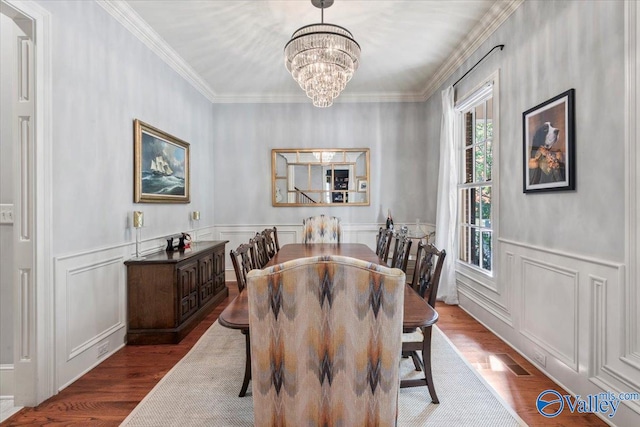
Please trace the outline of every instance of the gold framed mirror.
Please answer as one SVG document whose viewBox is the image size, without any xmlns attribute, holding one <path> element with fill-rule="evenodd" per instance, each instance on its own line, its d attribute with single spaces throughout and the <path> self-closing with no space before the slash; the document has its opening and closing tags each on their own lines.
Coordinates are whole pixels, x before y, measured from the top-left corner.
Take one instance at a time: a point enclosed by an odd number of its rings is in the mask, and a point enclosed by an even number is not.
<svg viewBox="0 0 640 427">
<path fill-rule="evenodd" d="M 369 192 L 370 184 L 370 149 L 272 149 L 272 205 L 276 207 L 345 205 L 354 206 L 368 206 L 370 202 Z"/>
</svg>

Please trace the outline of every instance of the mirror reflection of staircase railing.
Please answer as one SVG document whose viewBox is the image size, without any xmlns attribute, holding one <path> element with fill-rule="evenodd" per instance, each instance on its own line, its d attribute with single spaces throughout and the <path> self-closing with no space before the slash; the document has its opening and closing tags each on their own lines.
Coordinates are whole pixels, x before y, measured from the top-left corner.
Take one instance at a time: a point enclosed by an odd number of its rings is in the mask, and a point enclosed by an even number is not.
<svg viewBox="0 0 640 427">
<path fill-rule="evenodd" d="M 314 200 L 305 193 L 295 186 L 294 188 L 296 191 L 296 203 L 307 204 L 314 204 L 318 202 Z"/>
</svg>

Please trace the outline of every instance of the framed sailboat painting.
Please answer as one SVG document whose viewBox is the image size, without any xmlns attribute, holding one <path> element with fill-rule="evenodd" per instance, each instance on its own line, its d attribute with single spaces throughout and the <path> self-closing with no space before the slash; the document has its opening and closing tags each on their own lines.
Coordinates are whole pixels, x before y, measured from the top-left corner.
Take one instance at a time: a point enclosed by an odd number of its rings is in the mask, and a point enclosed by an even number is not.
<svg viewBox="0 0 640 427">
<path fill-rule="evenodd" d="M 134 203 L 190 203 L 190 197 L 189 144 L 137 119 L 134 122 Z"/>
</svg>

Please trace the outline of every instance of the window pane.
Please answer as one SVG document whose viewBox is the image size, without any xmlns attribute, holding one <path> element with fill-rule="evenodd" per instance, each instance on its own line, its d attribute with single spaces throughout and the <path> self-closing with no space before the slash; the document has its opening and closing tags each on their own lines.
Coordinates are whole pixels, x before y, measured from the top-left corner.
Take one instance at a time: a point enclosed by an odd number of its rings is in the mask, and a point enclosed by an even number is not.
<svg viewBox="0 0 640 427">
<path fill-rule="evenodd" d="M 475 107 L 475 143 L 482 142 L 486 138 L 485 131 L 485 113 L 484 108 L 485 110 L 484 102 Z"/>
<path fill-rule="evenodd" d="M 471 229 L 471 240 L 470 244 L 471 244 L 470 252 L 471 264 L 479 266 L 480 256 L 480 231 L 475 227 Z"/>
<path fill-rule="evenodd" d="M 491 271 L 492 265 L 492 251 L 491 232 L 483 231 L 482 234 L 482 268 Z"/>
<path fill-rule="evenodd" d="M 470 199 L 472 210 L 470 219 L 468 223 L 475 225 L 480 225 L 480 196 L 478 188 L 469 188 L 470 195 Z"/>
<path fill-rule="evenodd" d="M 471 146 L 473 143 L 473 116 L 471 112 L 467 112 L 469 113 L 465 113 L 464 128 L 465 142 L 465 146 Z"/>
<path fill-rule="evenodd" d="M 483 143 L 475 147 L 475 182 L 480 182 L 484 181 L 485 159 L 485 148 Z"/>
<path fill-rule="evenodd" d="M 487 182 L 492 180 L 492 175 L 493 155 L 492 140 L 488 140 L 486 144 L 486 178 Z"/>
<path fill-rule="evenodd" d="M 464 226 L 460 227 L 460 242 L 459 247 L 460 255 L 459 253 L 460 260 L 465 262 L 469 262 L 469 256 L 468 258 L 469 248 L 469 228 Z"/>
<path fill-rule="evenodd" d="M 469 200 L 470 195 L 468 189 L 461 190 L 460 207 L 460 223 L 469 223 L 470 219 L 470 198 Z"/>
<path fill-rule="evenodd" d="M 481 226 L 485 228 L 491 228 L 491 187 L 481 187 L 482 194 L 481 201 Z"/>
<path fill-rule="evenodd" d="M 463 169 L 460 174 L 460 184 L 466 188 L 459 188 L 460 204 L 458 214 L 459 236 L 459 260 L 477 267 L 486 272 L 491 272 L 493 267 L 492 252 L 493 223 L 492 200 L 493 154 L 494 156 L 493 143 L 494 106 L 492 98 L 486 98 L 462 113 L 463 126 L 462 139 L 462 148 L 459 154 L 460 167 Z"/>
<path fill-rule="evenodd" d="M 470 147 L 465 150 L 465 183 L 469 183 L 473 182 L 473 149 L 474 148 Z"/>
<path fill-rule="evenodd" d="M 489 138 L 493 138 L 493 103 L 492 98 L 487 99 L 486 112 L 486 138 L 489 139 Z"/>
</svg>

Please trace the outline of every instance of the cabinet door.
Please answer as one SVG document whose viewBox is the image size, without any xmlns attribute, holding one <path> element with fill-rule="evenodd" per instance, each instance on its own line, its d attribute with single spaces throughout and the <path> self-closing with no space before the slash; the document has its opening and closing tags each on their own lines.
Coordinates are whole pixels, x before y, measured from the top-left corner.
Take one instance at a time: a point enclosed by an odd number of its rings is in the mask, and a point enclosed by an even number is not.
<svg viewBox="0 0 640 427">
<path fill-rule="evenodd" d="M 216 293 L 224 288 L 225 282 L 225 258 L 224 247 L 214 252 L 214 293 Z"/>
<path fill-rule="evenodd" d="M 200 295 L 200 305 L 204 304 L 214 296 L 214 265 L 213 254 L 210 254 L 203 257 L 198 260 L 199 281 Z"/>
<path fill-rule="evenodd" d="M 198 307 L 198 276 L 197 262 L 194 261 L 178 268 L 177 272 L 178 278 L 178 295 L 180 315 L 180 322 L 181 322 L 195 312 Z"/>
</svg>

